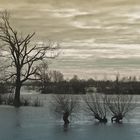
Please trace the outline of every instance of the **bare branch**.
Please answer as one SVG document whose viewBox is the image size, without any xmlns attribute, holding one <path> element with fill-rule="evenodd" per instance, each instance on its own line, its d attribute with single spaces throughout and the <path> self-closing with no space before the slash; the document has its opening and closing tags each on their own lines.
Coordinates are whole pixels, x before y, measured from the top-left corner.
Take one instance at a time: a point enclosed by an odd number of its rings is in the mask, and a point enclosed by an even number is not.
<svg viewBox="0 0 140 140">
<path fill-rule="evenodd" d="M 3 54 L 0 56 L 2 57 L 4 53 L 9 52 L 8 53 L 8 58 L 10 58 L 11 64 L 10 62 L 10 66 L 14 68 L 15 72 L 14 74 L 16 78 L 16 83 L 15 98 L 18 98 L 19 101 L 20 90 L 22 83 L 32 78 L 35 74 L 37 70 L 36 66 L 38 61 L 42 61 L 43 59 L 54 58 L 57 56 L 55 55 L 51 56 L 47 56 L 47 53 L 53 51 L 51 52 L 55 51 L 57 46 L 50 46 L 52 45 L 51 43 L 48 45 L 43 45 L 45 44 L 40 45 L 34 44 L 36 45 L 31 45 L 31 40 L 35 34 L 36 33 L 27 34 L 25 37 L 18 33 L 18 31 L 13 28 L 10 23 L 9 17 L 9 13 L 6 11 L 5 11 L 1 13 L 0 30 L 0 39 L 2 42 L 3 43 L 1 47 L 3 49 Z M 7 51 L 5 52 L 4 51 L 5 49 Z"/>
<path fill-rule="evenodd" d="M 106 123 L 107 121 L 106 115 L 107 113 L 107 107 L 105 103 L 105 98 L 107 98 L 99 93 L 94 93 L 96 94 L 90 94 L 83 96 L 83 99 L 86 105 L 86 109 L 85 107 L 86 112 L 90 114 L 96 118 L 94 119 L 96 119 L 100 122 Z"/>
</svg>

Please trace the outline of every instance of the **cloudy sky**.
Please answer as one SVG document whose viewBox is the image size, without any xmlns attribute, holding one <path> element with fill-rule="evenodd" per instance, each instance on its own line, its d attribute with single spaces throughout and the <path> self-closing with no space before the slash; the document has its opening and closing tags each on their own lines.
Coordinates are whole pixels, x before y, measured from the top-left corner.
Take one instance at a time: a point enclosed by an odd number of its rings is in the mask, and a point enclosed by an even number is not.
<svg viewBox="0 0 140 140">
<path fill-rule="evenodd" d="M 140 0 L 70 0 L 13 0 L 0 0 L 0 10 L 6 9 L 10 11 L 12 20 L 12 24 L 22 32 L 25 33 L 36 32 L 36 36 L 33 40 L 37 42 L 51 40 L 59 42 L 61 47 L 61 51 L 60 55 L 56 60 L 51 63 L 50 68 L 59 70 L 65 74 L 65 76 L 69 77 L 75 74 L 82 78 L 97 77 L 103 77 L 107 75 L 109 77 L 113 76 L 118 72 L 123 75 L 140 75 Z"/>
</svg>

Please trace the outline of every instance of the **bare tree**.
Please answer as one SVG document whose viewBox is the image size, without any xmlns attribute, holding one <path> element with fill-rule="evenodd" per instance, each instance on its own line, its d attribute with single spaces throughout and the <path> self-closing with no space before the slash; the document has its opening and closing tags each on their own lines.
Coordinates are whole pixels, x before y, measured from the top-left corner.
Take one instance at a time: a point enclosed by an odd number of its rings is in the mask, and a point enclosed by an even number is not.
<svg viewBox="0 0 140 140">
<path fill-rule="evenodd" d="M 50 82 L 50 78 L 49 73 L 48 66 L 47 62 L 44 62 L 44 61 L 40 64 L 39 65 L 37 68 L 37 72 L 36 70 L 35 76 L 38 80 L 39 78 L 39 80 L 41 84 L 41 88 L 42 92 L 45 92 L 46 88 L 46 85 Z"/>
<path fill-rule="evenodd" d="M 133 99 L 133 95 L 125 95 L 119 94 L 117 95 L 108 95 L 106 98 L 106 103 L 108 107 L 112 114 L 111 122 L 112 120 L 112 122 L 121 123 L 123 118 L 131 111 L 136 107 L 135 101 Z"/>
<path fill-rule="evenodd" d="M 83 99 L 86 105 L 85 109 L 87 113 L 88 113 L 93 116 L 94 116 L 94 118 L 98 120 L 100 122 L 106 123 L 107 121 L 106 114 L 107 116 L 107 108 L 105 100 L 107 98 L 99 93 L 98 94 L 96 93 L 94 94 L 88 94 L 84 96 L 83 95 Z"/>
<path fill-rule="evenodd" d="M 64 79 L 64 77 L 62 73 L 58 71 L 54 70 L 52 71 L 51 72 L 50 70 L 49 75 L 51 82 L 57 82 L 55 83 L 62 82 Z"/>
<path fill-rule="evenodd" d="M 7 60 L 9 64 L 6 70 L 7 70 L 7 72 L 10 67 L 9 73 L 11 73 L 9 77 L 6 79 L 9 79 L 13 77 L 15 77 L 15 90 L 14 105 L 18 107 L 19 105 L 20 107 L 20 90 L 23 83 L 28 80 L 33 78 L 33 76 L 36 72 L 37 71 L 37 67 L 35 65 L 44 59 L 49 58 L 54 58 L 54 53 L 53 53 L 56 48 L 57 47 L 53 44 L 49 43 L 48 45 L 42 44 L 36 44 L 34 45 L 30 43 L 35 33 L 29 34 L 28 34 L 25 36 L 23 36 L 16 30 L 10 25 L 9 15 L 6 11 L 1 13 L 0 24 L 0 39 L 2 42 L 1 49 L 2 53 L 1 56 L 4 57 L 5 61 Z M 49 52 L 49 55 L 47 55 L 47 52 Z"/>
<path fill-rule="evenodd" d="M 64 77 L 62 73 L 58 71 L 54 70 L 50 70 L 49 71 L 47 62 L 42 62 L 38 67 L 38 69 L 36 73 L 36 77 L 40 79 L 42 83 L 51 82 L 55 82 L 56 83 L 64 81 Z"/>
<path fill-rule="evenodd" d="M 55 95 L 54 97 L 53 95 L 52 104 L 52 105 L 54 112 L 63 116 L 64 125 L 68 125 L 70 121 L 69 122 L 69 118 L 72 114 L 73 113 L 77 111 L 79 104 L 76 97 L 74 97 L 70 95 Z"/>
<path fill-rule="evenodd" d="M 46 93 L 47 91 L 47 87 L 48 85 L 48 88 L 50 83 L 50 87 L 52 82 L 54 84 L 52 85 L 58 84 L 60 82 L 64 81 L 63 74 L 61 72 L 53 70 L 53 71 L 48 69 L 48 65 L 47 62 L 42 62 L 38 67 L 38 69 L 35 76 L 38 78 L 36 79 L 40 79 L 41 89 L 42 93 Z"/>
</svg>

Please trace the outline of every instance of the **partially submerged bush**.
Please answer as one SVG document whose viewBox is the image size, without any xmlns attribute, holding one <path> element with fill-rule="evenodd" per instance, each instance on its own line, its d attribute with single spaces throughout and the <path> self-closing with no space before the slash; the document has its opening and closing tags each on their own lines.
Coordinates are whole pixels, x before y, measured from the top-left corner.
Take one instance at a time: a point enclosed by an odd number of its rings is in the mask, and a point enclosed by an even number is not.
<svg viewBox="0 0 140 140">
<path fill-rule="evenodd" d="M 128 113 L 134 109 L 136 104 L 135 103 L 133 99 L 133 96 L 131 95 L 123 95 L 119 94 L 117 95 L 111 95 L 107 96 L 106 101 L 106 103 L 112 115 L 111 121 L 113 122 L 120 123 L 121 123 L 123 119 Z"/>
<path fill-rule="evenodd" d="M 31 105 L 36 107 L 43 106 L 43 104 L 38 97 L 35 99 L 34 99 Z"/>
<path fill-rule="evenodd" d="M 63 116 L 64 125 L 68 125 L 70 123 L 69 118 L 72 114 L 73 113 L 77 111 L 78 107 L 78 105 L 77 98 L 73 96 L 69 95 L 55 95 L 54 97 L 53 95 L 52 102 L 53 111 L 58 114 Z"/>
<path fill-rule="evenodd" d="M 2 95 L 0 93 L 0 104 L 2 104 L 3 100 L 2 99 Z"/>
<path fill-rule="evenodd" d="M 38 96 L 36 99 L 32 100 L 30 99 L 32 98 L 27 98 L 26 96 L 26 98 L 22 96 L 20 100 L 20 106 L 33 106 L 38 107 L 39 106 L 43 106 L 43 103 L 39 100 Z M 6 95 L 0 95 L 0 104 L 7 105 L 13 105 L 14 101 L 14 94 L 8 94 Z"/>
<path fill-rule="evenodd" d="M 107 107 L 105 101 L 105 96 L 102 96 L 104 95 L 98 93 L 98 94 L 96 93 L 94 94 L 88 94 L 84 96 L 83 95 L 83 99 L 86 105 L 85 104 L 85 108 L 86 112 L 93 116 L 94 116 L 94 118 L 98 120 L 100 122 L 106 123 L 107 121 L 106 115 L 107 113 Z"/>
<path fill-rule="evenodd" d="M 14 98 L 14 94 L 7 94 L 3 96 L 2 101 L 3 99 L 3 104 L 8 105 L 13 105 Z"/>
<path fill-rule="evenodd" d="M 21 97 L 20 101 L 20 105 L 23 106 L 30 106 L 30 100 L 32 99 L 28 98 Z"/>
</svg>

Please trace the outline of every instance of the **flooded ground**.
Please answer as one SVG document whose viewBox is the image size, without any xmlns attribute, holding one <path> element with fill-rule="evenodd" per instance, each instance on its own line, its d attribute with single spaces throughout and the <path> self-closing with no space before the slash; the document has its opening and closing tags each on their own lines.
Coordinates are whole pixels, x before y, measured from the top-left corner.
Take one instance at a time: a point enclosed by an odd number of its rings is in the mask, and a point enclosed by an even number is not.
<svg viewBox="0 0 140 140">
<path fill-rule="evenodd" d="M 90 139 L 99 140 L 119 140 L 117 139 L 124 140 L 139 140 L 140 134 L 140 108 L 138 107 L 125 119 L 123 124 L 111 124 L 110 121 L 105 125 L 106 124 L 101 124 L 95 123 L 94 119 L 90 117 L 82 111 L 77 113 L 74 118 L 72 118 L 70 126 L 68 128 L 64 128 L 62 119 L 61 118 L 57 118 L 52 112 L 50 109 L 50 103 L 51 95 L 40 95 L 36 94 L 34 95 L 29 95 L 33 97 L 31 98 L 36 98 L 37 96 L 41 99 L 45 99 L 42 101 L 46 104 L 42 107 L 26 107 L 16 108 L 8 106 L 0 106 L 0 139 L 3 140 L 66 140 L 92 140 Z"/>
</svg>

